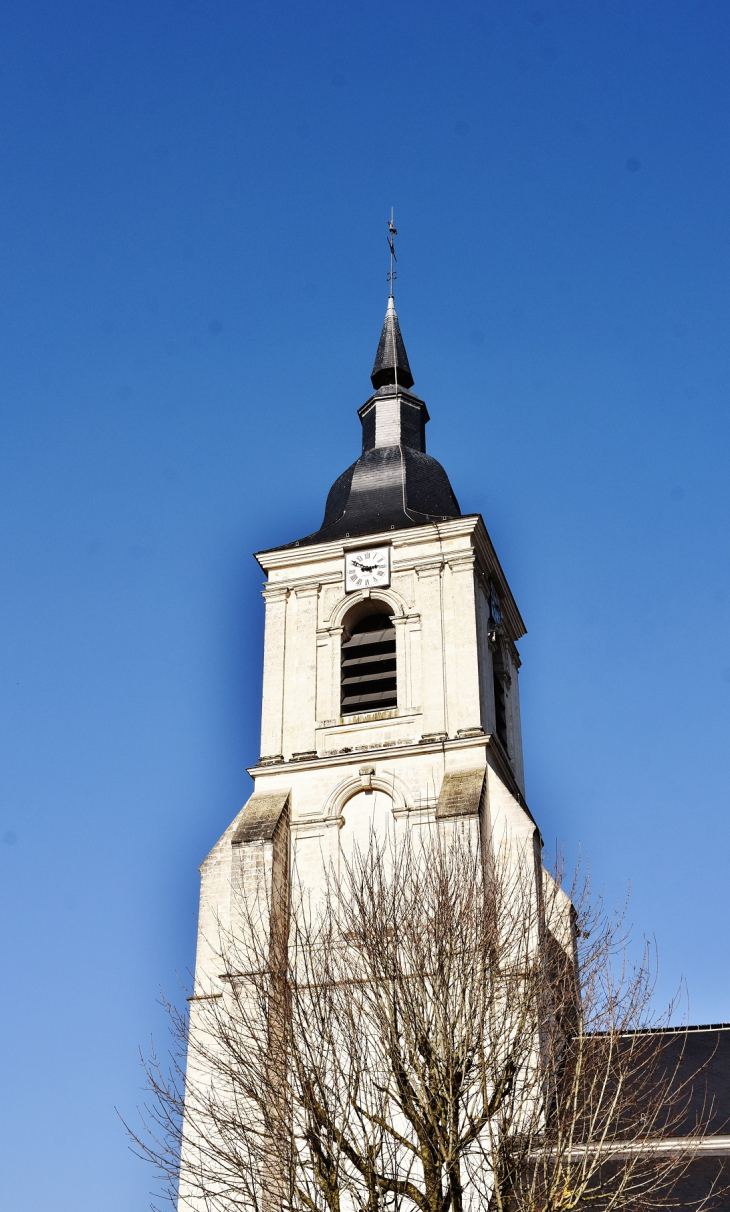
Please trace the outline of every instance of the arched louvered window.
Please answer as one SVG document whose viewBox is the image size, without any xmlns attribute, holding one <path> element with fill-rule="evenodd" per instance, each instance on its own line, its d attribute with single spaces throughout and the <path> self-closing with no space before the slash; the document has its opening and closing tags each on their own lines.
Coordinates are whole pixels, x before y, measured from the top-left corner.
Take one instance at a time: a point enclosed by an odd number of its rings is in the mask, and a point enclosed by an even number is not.
<svg viewBox="0 0 730 1212">
<path fill-rule="evenodd" d="M 396 652 L 395 629 L 391 616 L 383 612 L 368 614 L 349 626 L 345 623 L 342 647 L 341 688 L 341 715 L 394 709 L 397 705 L 396 682 Z M 375 608 L 382 611 L 382 607 L 374 603 Z"/>
</svg>

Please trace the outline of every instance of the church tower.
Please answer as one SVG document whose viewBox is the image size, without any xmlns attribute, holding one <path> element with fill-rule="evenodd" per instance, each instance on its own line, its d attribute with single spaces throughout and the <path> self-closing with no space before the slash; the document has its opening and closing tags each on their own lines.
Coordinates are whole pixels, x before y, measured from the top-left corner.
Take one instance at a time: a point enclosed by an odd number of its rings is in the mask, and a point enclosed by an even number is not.
<svg viewBox="0 0 730 1212">
<path fill-rule="evenodd" d="M 462 514 L 445 470 L 426 450 L 427 406 L 413 390 L 414 382 L 391 293 L 371 376 L 373 392 L 360 408 L 362 454 L 331 486 L 319 531 L 255 556 L 267 576 L 263 592 L 266 605 L 260 760 L 251 770 L 254 793 L 203 863 L 192 1028 L 196 1001 L 222 995 L 214 944 L 221 928 L 235 927 L 235 889 L 259 890 L 283 903 L 295 863 L 298 879 L 315 892 L 324 868 L 366 845 L 371 827 L 383 832 L 440 822 L 470 829 L 484 848 L 507 839 L 539 860 L 539 834 L 525 802 L 518 682 L 517 643 L 526 630 L 480 514 Z"/>
<path fill-rule="evenodd" d="M 568 896 L 541 866 L 541 836 L 525 802 L 516 645 L 526 630 L 480 514 L 462 514 L 445 469 L 425 450 L 428 409 L 413 389 L 414 381 L 391 294 L 371 376 L 373 391 L 359 410 L 363 452 L 330 488 L 320 530 L 256 556 L 264 572 L 265 624 L 260 758 L 251 770 L 254 792 L 201 866 L 201 894 L 194 991 L 190 1001 L 183 1109 L 177 1207 L 199 1211 L 235 1206 L 282 1212 L 293 1131 L 287 1010 L 291 988 L 310 990 L 310 973 L 332 972 L 331 985 L 367 985 L 375 968 L 365 967 L 366 978 L 337 980 L 338 968 L 306 967 L 291 942 L 303 901 L 325 895 L 328 877 L 357 852 L 367 853 L 372 830 L 380 843 L 422 830 L 426 840 L 464 841 L 494 888 L 508 875 L 498 928 L 505 936 L 517 984 L 506 984 L 519 1005 L 524 956 L 541 956 L 537 1023 L 527 1013 L 493 1019 L 495 1057 L 512 1032 L 526 1093 L 510 1131 L 544 1112 L 540 1055 L 555 1063 L 567 1039 L 591 1039 L 574 1029 L 579 1002 L 576 912 Z M 337 1051 L 342 1003 L 322 1001 L 324 1018 L 307 1014 L 317 997 L 299 1004 L 297 1030 L 328 1054 L 321 1066 L 297 1078 L 311 1095 L 296 1131 L 322 1190 L 341 1194 L 325 1142 L 341 1109 L 353 1108 L 375 1053 L 364 1050 L 339 1069 L 330 1054 Z M 710 1190 L 716 1170 L 704 1170 L 705 1137 L 689 1202 Z M 608 1140 L 608 1172 L 626 1152 L 623 1110 L 616 1136 Z M 609 1016 L 607 1065 L 633 1054 L 634 1044 L 618 1046 Z M 558 1152 L 561 1191 L 581 1116 L 569 1122 L 567 1153 Z M 335 1112 L 318 1118 L 320 1094 L 333 1074 Z M 618 1040 L 648 1040 L 653 1032 L 628 1026 L 617 1028 Z M 701 1044 L 703 1065 L 724 1045 L 714 1034 Z M 728 1137 L 719 1136 L 710 1157 L 725 1160 Z M 352 1029 L 360 1033 L 362 1003 L 353 998 Z M 400 1037 L 398 1007 L 384 1027 Z M 512 1086 L 504 1056 L 500 1090 Z M 378 1092 L 377 1056 L 367 1081 Z M 679 1134 L 695 1131 L 694 1112 L 683 1124 Z M 353 936 L 343 933 L 334 948 L 347 949 Z M 411 1034 L 405 1048 L 427 1055 Z M 316 1033 L 334 1004 L 333 1018 L 322 1035 Z M 509 994 L 495 997 L 494 1006 L 510 1007 Z M 366 1105 L 354 1118 L 374 1123 Z M 591 1101 L 591 1122 L 606 1125 Z M 642 1072 L 656 1073 L 642 1052 Z M 356 934 L 352 951 L 367 950 Z M 686 1043 L 669 1028 L 665 1039 Z M 485 1162 L 486 1179 L 500 1172 Z M 619 1025 L 629 1002 L 620 1001 Z M 254 937 L 255 948 L 236 947 Z"/>
</svg>

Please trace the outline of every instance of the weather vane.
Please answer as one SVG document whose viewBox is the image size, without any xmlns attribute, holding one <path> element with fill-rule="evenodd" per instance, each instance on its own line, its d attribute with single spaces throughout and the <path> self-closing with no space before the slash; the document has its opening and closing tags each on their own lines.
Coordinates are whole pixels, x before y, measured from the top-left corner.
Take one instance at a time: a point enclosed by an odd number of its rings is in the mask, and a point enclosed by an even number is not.
<svg viewBox="0 0 730 1212">
<path fill-rule="evenodd" d="M 391 217 L 388 224 L 388 241 L 390 252 L 390 271 L 387 276 L 387 280 L 390 285 L 390 295 L 393 296 L 393 283 L 397 276 L 396 270 L 394 268 L 394 264 L 397 260 L 394 247 L 394 238 L 397 234 L 397 230 L 394 225 L 394 217 L 393 208 L 391 208 Z"/>
</svg>

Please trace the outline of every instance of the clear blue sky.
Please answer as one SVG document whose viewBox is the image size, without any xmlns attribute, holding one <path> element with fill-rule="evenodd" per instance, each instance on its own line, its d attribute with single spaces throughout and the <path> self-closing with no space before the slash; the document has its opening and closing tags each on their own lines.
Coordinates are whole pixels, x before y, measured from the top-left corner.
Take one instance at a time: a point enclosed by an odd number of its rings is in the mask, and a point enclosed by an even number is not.
<svg viewBox="0 0 730 1212">
<path fill-rule="evenodd" d="M 730 1020 L 728 869 L 730 858 L 730 573 L 728 566 L 730 391 L 730 7 L 722 0 L 334 3 L 6 0 L 0 15 L 1 495 L 2 777 L 0 828 L 3 936 L 1 1186 L 12 1212 L 127 1212 L 148 1207 L 149 1173 L 128 1151 L 113 1106 L 130 1115 L 141 1095 L 137 1048 L 161 1030 L 157 987 L 173 990 L 193 961 L 198 864 L 248 795 L 258 741 L 262 632 L 261 574 L 250 553 L 317 528 L 329 484 L 359 453 L 358 420 L 386 302 L 385 221 L 393 204 L 400 231 L 397 304 L 417 389 L 430 407 L 429 450 L 445 464 L 464 512 L 482 511 L 524 616 L 522 695 L 528 798 L 547 840 L 588 851 L 596 881 L 615 900 L 632 884 L 632 921 L 659 940 L 661 997 L 686 975 L 693 1021 Z"/>
</svg>

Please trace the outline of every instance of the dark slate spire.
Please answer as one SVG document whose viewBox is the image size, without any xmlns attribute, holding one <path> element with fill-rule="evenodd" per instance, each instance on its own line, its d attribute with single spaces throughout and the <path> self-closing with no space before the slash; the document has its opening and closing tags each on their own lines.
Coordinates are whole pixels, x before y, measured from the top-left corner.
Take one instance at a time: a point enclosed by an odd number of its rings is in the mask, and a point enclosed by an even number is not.
<svg viewBox="0 0 730 1212">
<path fill-rule="evenodd" d="M 434 458 L 426 453 L 425 427 L 429 417 L 425 403 L 410 390 L 413 380 L 391 295 L 371 377 L 375 391 L 358 411 L 362 427 L 362 454 L 335 482 L 328 495 L 323 522 L 318 531 L 286 546 L 290 547 L 352 538 L 380 532 L 398 530 L 460 517 L 460 510 L 445 470 Z"/>
<path fill-rule="evenodd" d="M 377 390 L 382 387 L 392 384 L 407 389 L 413 386 L 414 382 L 400 329 L 395 307 L 393 295 L 390 296 L 371 377 L 373 387 Z"/>
</svg>

